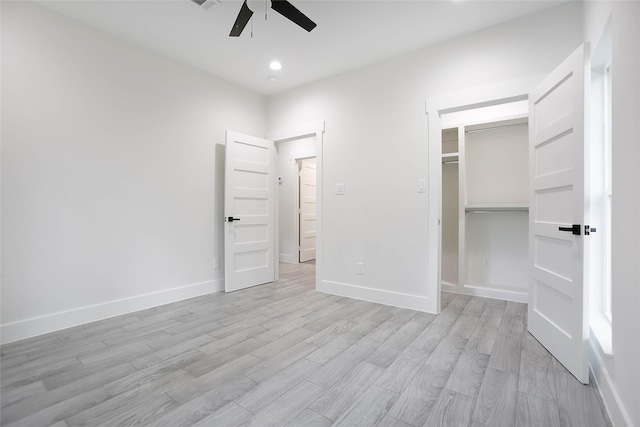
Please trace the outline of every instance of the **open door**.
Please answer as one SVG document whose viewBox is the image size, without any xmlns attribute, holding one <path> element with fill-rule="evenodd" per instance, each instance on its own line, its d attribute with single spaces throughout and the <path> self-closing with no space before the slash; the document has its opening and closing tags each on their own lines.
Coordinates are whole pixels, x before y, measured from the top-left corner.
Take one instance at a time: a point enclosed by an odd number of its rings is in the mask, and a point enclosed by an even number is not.
<svg viewBox="0 0 640 427">
<path fill-rule="evenodd" d="M 306 262 L 316 258 L 316 158 L 300 159 L 299 186 L 299 262 Z"/>
<path fill-rule="evenodd" d="M 580 47 L 543 81 L 530 95 L 530 204 L 529 235 L 530 273 L 528 319 L 528 329 L 578 380 L 585 384 L 589 382 L 588 367 L 588 346 L 589 334 L 588 311 L 588 242 L 590 230 L 588 224 L 588 160 L 587 125 L 590 73 L 588 44 Z"/>
<path fill-rule="evenodd" d="M 226 138 L 225 180 L 225 293 L 265 283 L 275 281 L 275 237 L 274 233 L 275 215 L 274 207 L 275 187 L 275 147 L 272 141 L 227 131 Z"/>
</svg>

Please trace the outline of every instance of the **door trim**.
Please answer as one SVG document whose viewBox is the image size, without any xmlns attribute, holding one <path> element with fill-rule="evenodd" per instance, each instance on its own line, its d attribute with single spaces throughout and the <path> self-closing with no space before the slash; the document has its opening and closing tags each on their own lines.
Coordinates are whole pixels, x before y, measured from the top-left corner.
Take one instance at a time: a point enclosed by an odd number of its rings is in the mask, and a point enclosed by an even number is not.
<svg viewBox="0 0 640 427">
<path fill-rule="evenodd" d="M 303 123 L 271 131 L 267 133 L 267 139 L 274 141 L 275 144 L 290 139 L 294 139 L 308 136 L 315 135 L 316 153 L 316 203 L 317 208 L 316 219 L 316 289 L 322 278 L 322 216 L 323 198 L 322 194 L 323 182 L 322 178 L 323 164 L 322 154 L 323 142 L 323 135 L 325 131 L 325 120 L 320 121 Z M 276 191 L 275 206 L 275 235 L 279 237 L 279 199 Z M 279 239 L 276 238 L 276 247 L 275 251 L 276 263 L 276 280 L 279 280 Z"/>
<path fill-rule="evenodd" d="M 427 257 L 428 277 L 427 283 L 428 291 L 428 312 L 438 314 L 441 310 L 441 261 L 442 241 L 441 230 L 442 206 L 442 167 L 441 163 L 442 149 L 442 129 L 440 119 L 440 115 L 528 99 L 528 95 L 531 89 L 547 76 L 546 75 L 531 77 L 465 91 L 447 94 L 425 100 L 425 113 L 427 117 L 428 135 L 428 177 L 429 181 L 428 202 L 428 253 Z"/>
</svg>

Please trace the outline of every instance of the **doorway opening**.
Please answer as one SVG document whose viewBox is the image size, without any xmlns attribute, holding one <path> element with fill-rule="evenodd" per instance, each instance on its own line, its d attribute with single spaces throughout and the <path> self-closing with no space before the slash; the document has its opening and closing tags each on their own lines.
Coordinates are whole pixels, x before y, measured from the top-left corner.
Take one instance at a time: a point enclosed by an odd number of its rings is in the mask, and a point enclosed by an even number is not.
<svg viewBox="0 0 640 427">
<path fill-rule="evenodd" d="M 441 193 L 441 252 L 440 263 L 442 291 L 522 302 L 527 302 L 528 224 L 528 101 L 521 100 L 441 115 L 442 132 Z"/>
<path fill-rule="evenodd" d="M 276 235 L 278 244 L 278 262 L 295 264 L 301 262 L 300 252 L 305 231 L 300 229 L 306 227 L 302 211 L 304 207 L 313 213 L 313 248 L 315 253 L 315 232 L 316 190 L 315 186 L 316 178 L 315 135 L 306 135 L 301 137 L 276 142 L 276 150 L 278 154 L 278 186 L 277 190 L 278 224 L 278 230 Z M 301 186 L 302 172 L 305 172 L 305 179 L 313 182 L 312 194 L 313 198 L 312 202 L 305 205 L 304 201 L 306 189 Z M 302 169 L 303 161 L 308 165 L 306 159 L 314 159 L 313 170 L 308 168 Z M 311 212 L 307 214 L 311 220 Z"/>
<path fill-rule="evenodd" d="M 304 263 L 315 264 L 315 276 L 316 288 L 321 276 L 322 261 L 321 240 L 322 214 L 322 141 L 324 130 L 324 122 L 320 121 L 296 126 L 273 133 L 269 136 L 275 143 L 277 155 L 276 223 L 276 251 L 279 264 L 297 264 Z"/>
</svg>

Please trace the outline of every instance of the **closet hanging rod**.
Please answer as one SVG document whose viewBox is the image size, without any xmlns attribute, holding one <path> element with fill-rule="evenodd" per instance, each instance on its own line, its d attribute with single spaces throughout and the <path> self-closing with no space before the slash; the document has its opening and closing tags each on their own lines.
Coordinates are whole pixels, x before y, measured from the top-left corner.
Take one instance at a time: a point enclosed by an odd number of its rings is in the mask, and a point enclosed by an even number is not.
<svg viewBox="0 0 640 427">
<path fill-rule="evenodd" d="M 449 160 L 445 161 L 442 161 L 442 164 L 457 164 L 460 162 L 457 160 Z"/>
<path fill-rule="evenodd" d="M 465 213 L 481 213 L 504 212 L 526 212 L 529 210 L 527 206 L 491 206 L 481 207 L 483 206 L 474 207 L 466 206 L 465 209 Z"/>
<path fill-rule="evenodd" d="M 528 122 L 523 122 L 521 123 L 516 123 L 504 125 L 482 128 L 467 130 L 465 130 L 465 134 L 487 131 L 496 129 L 507 128 L 525 125 L 528 125 Z"/>
</svg>

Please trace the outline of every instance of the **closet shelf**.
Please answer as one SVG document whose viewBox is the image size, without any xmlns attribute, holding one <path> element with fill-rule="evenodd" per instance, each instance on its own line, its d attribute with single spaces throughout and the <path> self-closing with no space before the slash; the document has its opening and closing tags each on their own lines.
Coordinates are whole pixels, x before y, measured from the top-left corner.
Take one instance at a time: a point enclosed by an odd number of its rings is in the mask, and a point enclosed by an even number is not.
<svg viewBox="0 0 640 427">
<path fill-rule="evenodd" d="M 454 152 L 452 153 L 443 153 L 442 156 L 442 163 L 451 163 L 458 162 L 459 160 L 459 154 L 458 152 Z"/>
<path fill-rule="evenodd" d="M 528 211 L 529 209 L 528 205 L 514 204 L 471 204 L 469 205 L 465 205 L 465 212 L 500 212 L 523 211 Z"/>
</svg>

